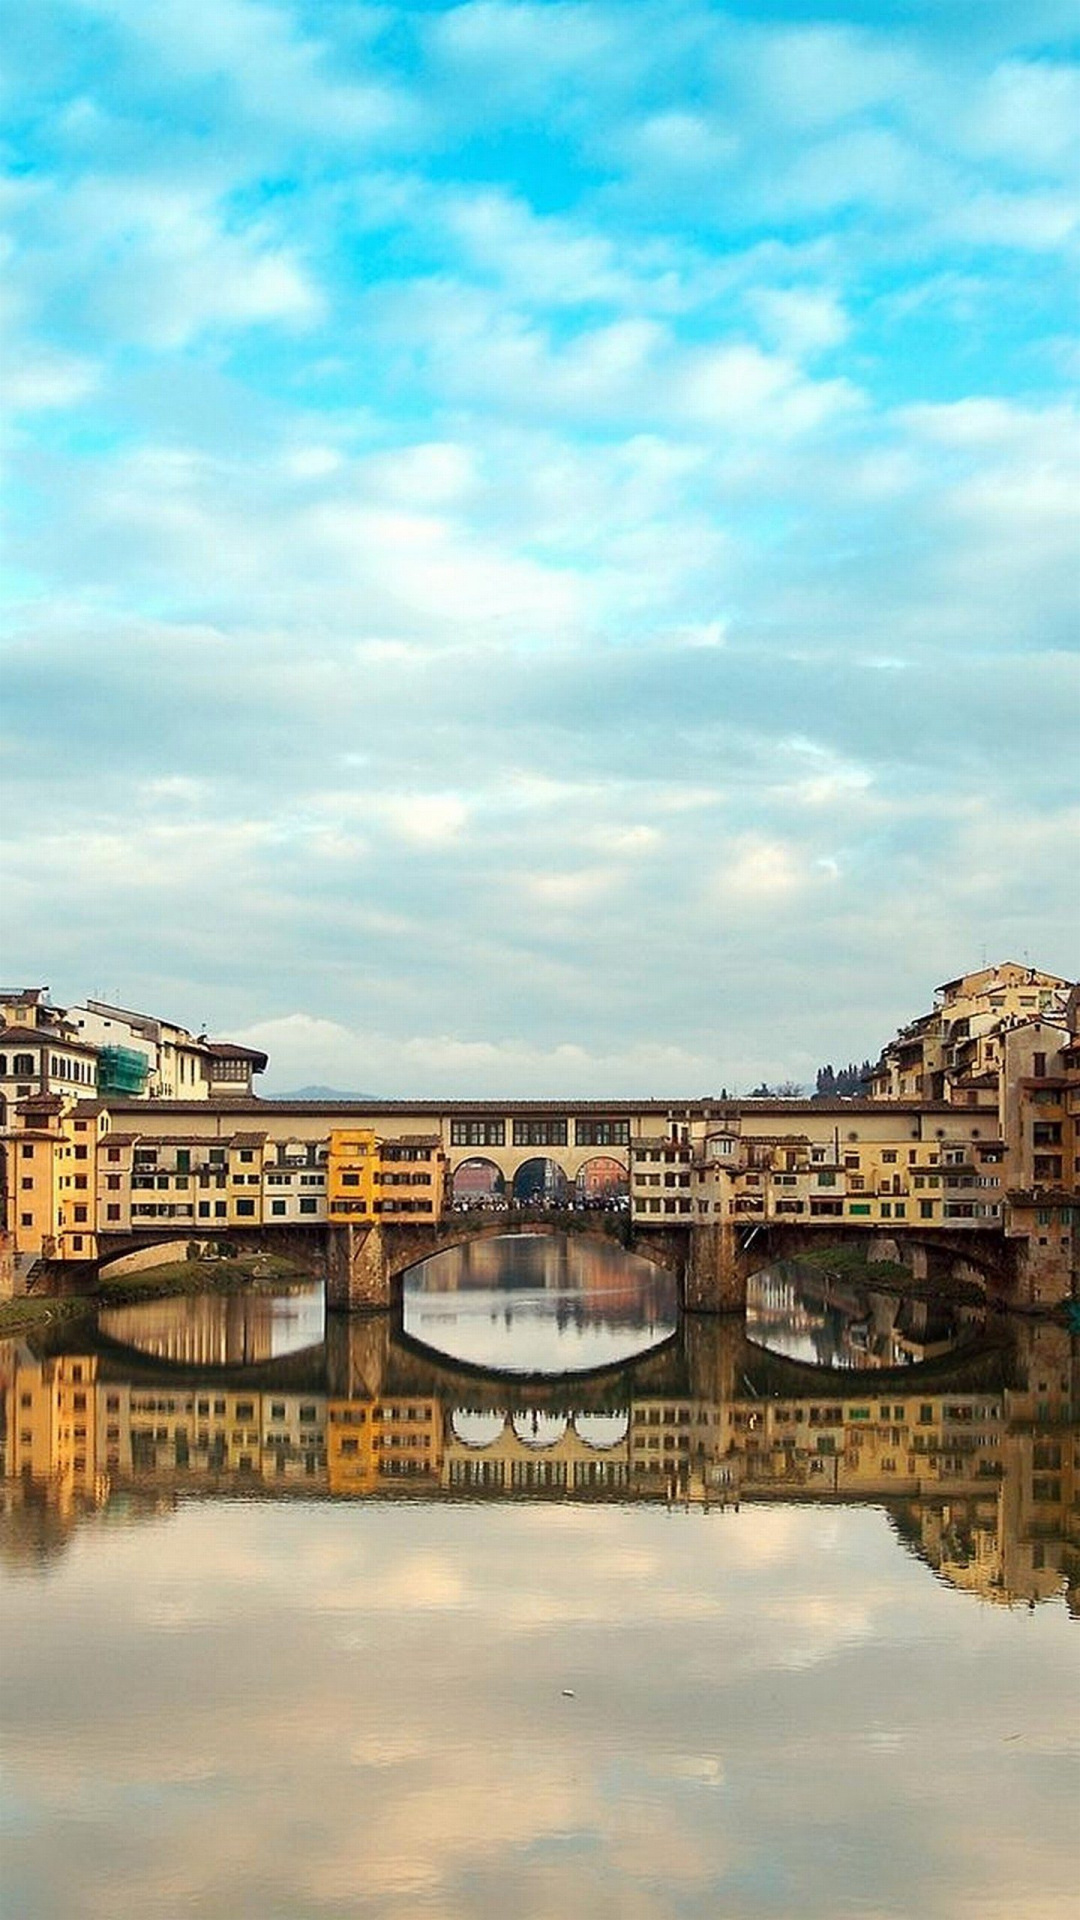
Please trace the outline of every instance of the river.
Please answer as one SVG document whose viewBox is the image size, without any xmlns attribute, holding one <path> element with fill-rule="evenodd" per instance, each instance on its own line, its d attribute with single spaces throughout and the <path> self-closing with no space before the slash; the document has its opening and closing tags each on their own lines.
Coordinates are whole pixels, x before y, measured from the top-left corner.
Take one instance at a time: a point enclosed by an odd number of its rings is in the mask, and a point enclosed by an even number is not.
<svg viewBox="0 0 1080 1920">
<path fill-rule="evenodd" d="M 745 1322 L 680 1317 L 664 1277 L 620 1252 L 509 1238 L 415 1270 L 396 1316 L 325 1319 L 318 1289 L 121 1307 L 0 1348 L 3 1431 L 0 1911 L 16 1920 L 510 1920 L 772 1920 L 772 1916 L 1061 1920 L 1075 1912 L 1080 1771 L 1080 1343 L 1056 1323 L 993 1321 L 787 1269 L 761 1277 Z"/>
</svg>

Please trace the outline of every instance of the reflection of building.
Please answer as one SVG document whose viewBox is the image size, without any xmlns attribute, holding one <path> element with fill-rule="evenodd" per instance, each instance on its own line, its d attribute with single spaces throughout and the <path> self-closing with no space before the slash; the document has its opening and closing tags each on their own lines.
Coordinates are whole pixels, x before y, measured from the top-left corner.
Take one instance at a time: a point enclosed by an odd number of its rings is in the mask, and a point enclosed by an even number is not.
<svg viewBox="0 0 1080 1920">
<path fill-rule="evenodd" d="M 442 1408 L 438 1401 L 410 1396 L 367 1401 L 332 1399 L 327 1408 L 327 1451 L 330 1492 L 337 1494 L 365 1494 L 390 1481 L 438 1485 L 442 1458 Z"/>
<path fill-rule="evenodd" d="M 605 1433 L 602 1441 L 590 1431 L 587 1417 L 579 1425 L 573 1417 L 541 1418 L 534 1412 L 530 1415 L 494 1415 L 487 1435 L 469 1431 L 467 1420 L 453 1418 L 447 1428 L 442 1483 L 448 1489 L 492 1494 L 591 1495 L 624 1493 L 629 1485 L 628 1423 L 624 1420 L 613 1423 L 617 1430 L 614 1438 Z"/>
<path fill-rule="evenodd" d="M 427 1363 L 357 1329 L 356 1356 L 336 1369 L 353 1390 L 328 1393 L 294 1384 L 244 1386 L 226 1366 L 176 1378 L 141 1358 L 134 1373 L 115 1352 L 35 1357 L 24 1343 L 0 1347 L 5 1526 L 18 1533 L 17 1513 L 47 1507 L 65 1522 L 118 1496 L 169 1503 L 187 1491 L 208 1495 L 312 1495 L 684 1500 L 719 1509 L 738 1501 L 868 1502 L 886 1508 L 900 1536 L 948 1582 L 998 1603 L 1036 1602 L 1061 1595 L 1080 1613 L 1080 1352 L 1066 1329 L 1042 1324 L 1015 1331 L 1016 1353 L 968 1358 L 949 1375 L 940 1365 L 918 1374 L 826 1373 L 807 1386 L 805 1369 L 753 1349 L 732 1326 L 698 1323 L 678 1353 L 628 1368 L 605 1389 L 561 1383 L 555 1405 L 526 1384 L 508 1404 L 506 1382 L 476 1385 L 471 1411 L 461 1383 L 443 1385 Z M 318 1350 L 262 1365 L 318 1370 Z M 48 1533 L 40 1514 L 27 1538 Z"/>
<path fill-rule="evenodd" d="M 108 1339 L 139 1348 L 140 1353 L 186 1367 L 251 1366 L 275 1357 L 278 1314 L 275 1299 L 267 1294 L 250 1293 L 224 1296 L 198 1296 L 171 1298 L 106 1309 L 99 1322 Z"/>
</svg>

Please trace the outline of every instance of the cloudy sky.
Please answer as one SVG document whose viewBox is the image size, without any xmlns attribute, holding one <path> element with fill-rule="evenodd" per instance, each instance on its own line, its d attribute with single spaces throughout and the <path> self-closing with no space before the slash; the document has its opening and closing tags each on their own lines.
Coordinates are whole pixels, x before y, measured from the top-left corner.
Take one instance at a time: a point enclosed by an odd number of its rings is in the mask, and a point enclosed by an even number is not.
<svg viewBox="0 0 1080 1920">
<path fill-rule="evenodd" d="M 4 213 L 8 516 L 4 974 L 71 999 L 94 991 L 269 1047 L 272 1089 L 312 1080 L 378 1092 L 707 1093 L 873 1051 L 942 979 L 990 957 L 1075 970 L 1077 921 L 1065 880 L 1077 846 L 1076 516 L 1073 316 L 1080 91 L 1066 0 L 869 0 L 845 6 L 681 0 L 404 0 L 8 0 Z"/>
</svg>

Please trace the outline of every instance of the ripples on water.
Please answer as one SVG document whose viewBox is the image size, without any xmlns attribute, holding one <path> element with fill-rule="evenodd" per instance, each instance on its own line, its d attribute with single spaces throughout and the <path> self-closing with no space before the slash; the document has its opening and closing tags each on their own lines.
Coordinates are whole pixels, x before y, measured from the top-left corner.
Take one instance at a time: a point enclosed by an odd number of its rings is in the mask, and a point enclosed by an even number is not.
<svg viewBox="0 0 1080 1920">
<path fill-rule="evenodd" d="M 789 1270 L 763 1277 L 744 1326 L 698 1318 L 676 1330 L 666 1280 L 607 1246 L 592 1261 L 537 1239 L 417 1271 L 403 1298 L 400 1336 L 387 1316 L 323 1322 L 321 1292 L 160 1302 L 103 1314 L 99 1336 L 68 1325 L 54 1343 L 8 1342 L 0 1358 L 4 1411 L 0 1587 L 4 1602 L 0 1910 L 15 1915 L 414 1920 L 755 1916 L 1064 1916 L 1075 1911 L 1080 1495 L 1077 1341 L 1058 1325 L 952 1326 L 919 1302 L 821 1285 Z"/>
</svg>

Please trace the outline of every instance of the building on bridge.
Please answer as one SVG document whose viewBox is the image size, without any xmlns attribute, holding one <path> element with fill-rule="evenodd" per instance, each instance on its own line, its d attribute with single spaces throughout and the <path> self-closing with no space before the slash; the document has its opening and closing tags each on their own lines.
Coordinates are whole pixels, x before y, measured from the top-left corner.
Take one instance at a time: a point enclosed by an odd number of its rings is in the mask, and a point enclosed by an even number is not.
<svg viewBox="0 0 1080 1920">
<path fill-rule="evenodd" d="M 758 1228 L 861 1229 L 887 1235 L 990 1233 L 1023 1243 L 1031 1257 L 1030 1300 L 1046 1303 L 1076 1290 L 1080 1181 L 1080 991 L 1056 977 L 1008 963 L 946 984 L 935 1009 L 884 1050 L 872 1099 L 580 1102 L 269 1101 L 247 1092 L 257 1056 L 234 1047 L 230 1092 L 210 1096 L 206 1077 L 186 1098 L 85 1097 L 82 1083 L 52 1070 L 82 1059 L 67 1020 L 34 989 L 0 1003 L 35 1035 L 49 1067 L 14 1085 L 31 1089 L 10 1103 L 2 1133 L 5 1221 L 19 1261 L 89 1262 L 138 1242 L 309 1227 L 324 1231 L 439 1226 L 456 1206 L 482 1199 L 493 1209 L 625 1207 L 635 1234 L 751 1234 Z M 123 1011 L 88 1001 L 103 1023 Z M 121 1032 L 94 1028 L 94 1046 Z M 179 1041 L 169 1040 L 174 1061 L 186 1057 Z"/>
</svg>

